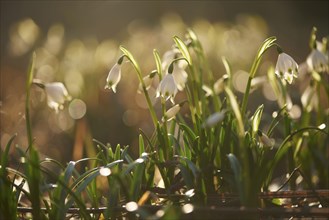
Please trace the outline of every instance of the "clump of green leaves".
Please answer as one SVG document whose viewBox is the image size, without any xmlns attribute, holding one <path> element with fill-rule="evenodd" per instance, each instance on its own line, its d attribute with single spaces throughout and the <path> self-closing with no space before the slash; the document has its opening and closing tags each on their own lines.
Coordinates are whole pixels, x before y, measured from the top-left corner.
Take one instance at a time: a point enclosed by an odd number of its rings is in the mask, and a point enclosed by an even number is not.
<svg viewBox="0 0 329 220">
<path fill-rule="evenodd" d="M 303 96 L 301 114 L 300 118 L 295 118 L 288 90 L 293 78 L 281 76 L 280 71 L 288 75 L 295 74 L 286 63 L 296 65 L 290 56 L 279 57 L 277 67 L 269 69 L 266 79 L 271 85 L 278 101 L 278 112 L 269 120 L 265 120 L 266 105 L 262 104 L 253 112 L 248 109 L 248 101 L 251 95 L 252 82 L 255 78 L 263 55 L 272 47 L 277 47 L 282 55 L 282 50 L 277 43 L 275 37 L 270 37 L 262 43 L 252 64 L 245 92 L 241 101 L 232 85 L 232 69 L 227 58 L 221 58 L 226 72 L 217 80 L 208 65 L 206 55 L 197 36 L 192 30 L 188 30 L 186 40 L 177 36 L 173 37 L 174 46 L 162 60 L 158 51 L 154 49 L 155 70 L 145 77 L 136 59 L 130 51 L 123 46 L 119 47 L 123 54 L 120 58 L 115 69 L 110 71 L 107 82 L 109 88 L 113 88 L 112 79 L 116 76 L 115 86 L 120 82 L 123 59 L 127 59 L 133 66 L 139 79 L 141 91 L 144 95 L 148 105 L 155 132 L 150 137 L 141 130 L 138 143 L 139 149 L 137 159 L 130 155 L 128 146 L 112 146 L 95 140 L 96 156 L 69 162 L 66 166 L 53 159 L 40 160 L 33 142 L 29 108 L 30 91 L 33 80 L 34 55 L 28 72 L 26 106 L 26 124 L 28 136 L 28 152 L 21 152 L 23 172 L 9 167 L 9 150 L 16 136 L 11 138 L 1 154 L 0 169 L 0 207 L 2 218 L 15 219 L 19 216 L 20 195 L 24 195 L 29 202 L 33 219 L 63 219 L 78 215 L 86 219 L 109 218 L 113 219 L 138 215 L 143 218 L 179 218 L 180 214 L 176 209 L 182 205 L 182 213 L 188 213 L 192 205 L 208 205 L 213 203 L 212 199 L 222 193 L 238 194 L 237 205 L 256 207 L 261 205 L 260 192 L 268 191 L 275 171 L 285 158 L 287 162 L 282 173 L 294 174 L 297 169 L 304 180 L 300 186 L 304 189 L 328 188 L 328 128 L 325 124 L 328 120 L 328 110 L 322 110 L 319 103 L 315 106 L 311 105 L 310 97 Z M 309 69 L 311 94 L 320 96 L 321 91 L 325 91 L 324 96 L 329 97 L 326 68 L 321 55 L 318 62 L 313 54 L 307 61 L 318 68 Z M 157 76 L 160 82 L 157 90 L 160 108 L 152 104 L 148 90 L 150 81 Z M 45 163 L 55 164 L 59 169 L 59 175 L 46 168 Z M 88 160 L 90 166 L 81 172 L 76 166 Z M 297 186 L 295 177 L 288 179 L 290 189 L 295 190 Z M 145 209 L 149 205 L 162 206 L 156 212 Z M 316 31 L 311 34 L 312 47 L 316 42 Z M 179 113 L 183 106 L 187 106 L 184 115 Z M 183 100 L 177 100 L 176 93 L 181 93 Z M 55 182 L 47 182 L 46 177 L 51 177 Z M 25 183 L 29 186 L 28 191 L 22 187 Z M 315 174 L 318 178 L 317 182 L 312 181 Z M 326 54 L 328 49 L 322 49 Z M 22 181 L 17 184 L 17 178 Z M 216 200 L 218 206 L 222 203 Z"/>
</svg>

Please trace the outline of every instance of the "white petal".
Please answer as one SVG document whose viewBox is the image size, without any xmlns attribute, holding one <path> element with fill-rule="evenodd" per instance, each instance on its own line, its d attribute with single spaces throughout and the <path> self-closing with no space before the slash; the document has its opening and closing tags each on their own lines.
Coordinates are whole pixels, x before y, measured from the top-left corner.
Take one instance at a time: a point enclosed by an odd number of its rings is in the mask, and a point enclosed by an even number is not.
<svg viewBox="0 0 329 220">
<path fill-rule="evenodd" d="M 169 121 L 173 119 L 180 110 L 180 106 L 181 105 L 177 104 L 175 105 L 166 111 L 165 116 L 164 114 L 164 119 L 162 120 L 166 120 Z"/>
<path fill-rule="evenodd" d="M 115 91 L 116 93 L 116 87 L 119 82 L 121 78 L 121 67 L 120 65 L 116 63 L 111 69 L 107 77 L 106 82 L 107 83 L 105 87 L 105 89 L 112 89 L 114 93 Z"/>
</svg>

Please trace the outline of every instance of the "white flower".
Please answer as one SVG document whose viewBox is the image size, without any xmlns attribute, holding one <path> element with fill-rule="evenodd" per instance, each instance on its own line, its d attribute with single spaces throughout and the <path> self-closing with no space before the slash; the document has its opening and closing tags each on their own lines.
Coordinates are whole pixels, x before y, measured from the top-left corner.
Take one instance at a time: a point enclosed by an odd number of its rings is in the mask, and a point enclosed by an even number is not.
<svg viewBox="0 0 329 220">
<path fill-rule="evenodd" d="M 163 57 L 162 58 L 162 70 L 166 71 L 171 62 L 175 59 L 181 57 L 177 55 L 181 54 L 180 53 L 180 50 L 176 48 L 173 49 L 168 51 L 164 53 Z M 182 60 L 178 60 L 180 61 L 177 61 L 179 67 L 183 69 L 185 69 L 187 66 L 188 65 L 186 61 Z"/>
<path fill-rule="evenodd" d="M 44 88 L 47 95 L 47 100 L 48 106 L 56 111 L 57 114 L 58 110 L 59 109 L 63 109 L 63 104 L 64 106 L 65 101 L 69 101 L 71 98 L 68 93 L 67 90 L 63 84 L 64 83 L 58 82 L 54 82 L 52 83 L 48 83 L 44 84 Z"/>
<path fill-rule="evenodd" d="M 165 121 L 165 120 L 169 121 L 173 119 L 177 114 L 180 110 L 181 108 L 180 104 L 177 104 L 175 105 L 166 111 L 162 120 Z"/>
<path fill-rule="evenodd" d="M 148 75 L 143 78 L 144 84 L 146 88 L 147 91 L 150 87 L 151 87 L 153 79 L 150 75 Z M 138 92 L 141 93 L 143 92 L 143 88 L 141 83 L 139 83 Z"/>
<path fill-rule="evenodd" d="M 313 49 L 307 58 L 306 62 L 309 68 L 309 70 L 319 72 L 328 72 L 328 57 L 317 49 Z"/>
<path fill-rule="evenodd" d="M 151 86 L 153 81 L 154 76 L 155 77 L 157 73 L 157 71 L 156 70 L 153 70 L 151 73 L 144 77 L 143 78 L 144 85 L 147 91 Z M 143 92 L 143 89 L 141 81 L 139 84 L 138 92 L 141 93 Z"/>
<path fill-rule="evenodd" d="M 222 77 L 220 78 L 215 82 L 213 88 L 214 86 L 214 91 L 216 95 L 217 95 L 224 91 L 225 82 L 226 78 Z"/>
<path fill-rule="evenodd" d="M 173 76 L 174 75 L 167 73 L 160 83 L 157 90 L 157 97 L 161 96 L 167 100 L 170 98 L 171 102 L 174 103 L 174 98 L 178 91 L 176 83 Z"/>
<path fill-rule="evenodd" d="M 187 80 L 188 75 L 185 70 L 178 65 L 179 64 L 174 64 L 173 74 L 172 72 L 172 74 L 176 83 L 177 87 L 178 90 L 181 91 L 185 88 L 185 84 Z"/>
<path fill-rule="evenodd" d="M 304 108 L 309 112 L 310 112 L 314 107 L 316 111 L 317 110 L 319 102 L 319 99 L 314 86 L 310 85 L 305 89 L 301 97 L 301 102 Z"/>
<path fill-rule="evenodd" d="M 277 64 L 276 62 L 275 74 L 284 79 L 290 84 L 292 83 L 294 77 L 297 78 L 298 69 L 298 65 L 292 57 L 285 53 L 280 53 L 278 57 Z"/>
<path fill-rule="evenodd" d="M 224 120 L 226 112 L 226 110 L 222 110 L 224 111 L 217 112 L 209 116 L 206 120 L 203 125 L 203 127 L 212 127 L 218 123 L 222 122 Z"/>
<path fill-rule="evenodd" d="M 112 89 L 114 93 L 116 93 L 116 89 L 117 85 L 119 82 L 121 78 L 121 68 L 120 64 L 116 63 L 111 69 L 107 77 L 106 81 L 107 85 L 106 83 L 105 89 Z"/>
<path fill-rule="evenodd" d="M 203 83 L 202 88 L 206 94 L 204 95 L 207 97 L 212 96 L 214 94 L 212 89 L 208 86 L 204 84 Z"/>
<path fill-rule="evenodd" d="M 273 148 L 275 144 L 275 140 L 271 138 L 270 138 L 262 132 L 259 130 L 258 129 L 258 134 L 260 142 L 265 146 L 272 148 Z"/>
</svg>

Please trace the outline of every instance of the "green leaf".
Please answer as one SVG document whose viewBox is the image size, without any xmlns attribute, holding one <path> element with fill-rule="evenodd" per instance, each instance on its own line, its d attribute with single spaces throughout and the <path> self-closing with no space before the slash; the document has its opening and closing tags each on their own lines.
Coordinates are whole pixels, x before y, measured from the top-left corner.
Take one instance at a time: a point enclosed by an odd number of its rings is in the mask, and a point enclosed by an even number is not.
<svg viewBox="0 0 329 220">
<path fill-rule="evenodd" d="M 126 146 L 123 150 L 121 156 L 123 160 L 124 158 L 127 162 L 128 163 L 134 162 L 133 161 L 133 160 L 128 153 L 129 146 Z"/>
<path fill-rule="evenodd" d="M 252 136 L 254 137 L 258 130 L 259 130 L 259 126 L 261 119 L 264 107 L 263 103 L 262 105 L 259 106 L 252 117 Z"/>
<path fill-rule="evenodd" d="M 162 77 L 162 64 L 160 56 L 157 50 L 155 48 L 153 51 L 154 58 L 156 63 L 157 71 L 160 77 L 161 75 Z M 161 81 L 161 78 L 160 79 Z"/>
<path fill-rule="evenodd" d="M 80 180 L 75 182 L 75 183 L 72 185 L 77 187 L 76 188 L 74 187 L 72 188 L 72 192 L 74 188 L 75 189 L 74 193 L 75 195 L 79 195 L 95 178 L 101 174 L 99 172 L 100 168 L 101 167 L 97 167 L 97 168 L 90 170 L 92 171 L 88 171 L 83 175 L 83 179 Z M 70 198 L 67 202 L 64 210 L 66 214 L 67 211 L 72 205 L 74 201 L 74 198 Z M 115 161 L 106 165 L 105 167 L 110 168 L 123 162 L 123 160 L 118 160 L 116 161 Z"/>
<path fill-rule="evenodd" d="M 243 182 L 241 178 L 242 176 L 241 170 L 241 166 L 238 160 L 234 154 L 231 153 L 227 155 L 227 157 L 230 163 L 230 165 L 234 174 L 235 181 L 237 188 L 239 192 L 239 195 L 242 196 L 243 194 L 242 189 L 243 191 L 243 185 L 242 187 Z"/>
<path fill-rule="evenodd" d="M 1 165 L 0 170 L 0 172 L 1 170 L 0 174 L 4 173 L 2 171 L 5 171 L 5 167 L 6 168 L 8 164 L 9 152 L 10 147 L 13 141 L 17 135 L 18 134 L 16 134 L 12 136 L 7 143 L 6 148 L 5 146 L 5 150 L 3 153 L 1 148 L 0 150 L 1 154 L 2 154 L 0 164 Z"/>
<path fill-rule="evenodd" d="M 64 181 L 67 185 L 68 184 L 70 179 L 72 176 L 72 174 L 75 168 L 75 164 L 77 164 L 73 161 L 70 161 L 64 173 Z"/>
<path fill-rule="evenodd" d="M 243 137 L 245 132 L 243 121 L 239 107 L 239 106 L 235 97 L 233 93 L 229 87 L 225 87 L 225 91 L 230 101 L 230 104 L 235 115 L 238 123 L 238 133 L 240 137 Z"/>
<path fill-rule="evenodd" d="M 268 38 L 262 43 L 262 44 L 257 53 L 256 58 L 258 60 L 259 60 L 266 50 L 272 46 L 273 46 L 274 42 L 275 44 L 276 38 L 277 37 L 273 36 Z"/>
<path fill-rule="evenodd" d="M 121 147 L 119 143 L 116 147 L 116 148 L 114 156 L 114 160 L 120 160 L 121 158 Z"/>
<path fill-rule="evenodd" d="M 35 63 L 35 59 L 36 55 L 35 52 L 33 52 L 29 66 L 27 74 L 26 87 L 26 91 L 25 110 L 25 114 L 26 124 L 28 143 L 28 147 L 31 148 L 33 144 L 32 130 L 30 118 L 30 91 L 33 79 L 33 75 Z"/>
<path fill-rule="evenodd" d="M 184 58 L 188 61 L 189 65 L 192 65 L 192 60 L 190 54 L 186 45 L 185 44 L 179 37 L 175 36 L 173 38 L 178 48 L 181 52 Z"/>
<path fill-rule="evenodd" d="M 146 163 L 139 163 L 137 164 L 136 165 L 133 174 L 132 185 L 131 183 L 130 189 L 130 193 L 131 197 L 130 199 L 134 201 L 138 201 L 137 200 L 141 192 L 142 182 L 144 176 L 145 164 Z"/>
<path fill-rule="evenodd" d="M 139 138 L 139 155 L 141 156 L 143 152 L 144 154 L 145 150 L 145 149 L 143 137 L 140 133 Z"/>
</svg>

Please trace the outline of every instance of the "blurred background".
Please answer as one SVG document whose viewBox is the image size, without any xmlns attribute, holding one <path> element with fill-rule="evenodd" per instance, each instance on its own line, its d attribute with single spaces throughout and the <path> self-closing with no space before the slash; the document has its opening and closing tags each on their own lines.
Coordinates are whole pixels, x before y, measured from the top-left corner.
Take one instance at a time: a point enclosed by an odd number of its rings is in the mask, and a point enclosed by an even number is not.
<svg viewBox="0 0 329 220">
<path fill-rule="evenodd" d="M 120 55 L 119 45 L 123 45 L 134 54 L 145 76 L 155 68 L 152 52 L 156 48 L 161 55 L 172 48 L 174 35 L 184 38 L 187 28 L 192 28 L 200 39 L 216 79 L 225 73 L 220 57 L 225 56 L 230 62 L 237 82 L 243 82 L 249 70 L 259 45 L 269 36 L 276 36 L 281 47 L 302 65 L 310 51 L 308 44 L 311 28 L 317 26 L 319 40 L 328 35 L 329 6 L 327 1 L 103 1 L 1 1 L 1 92 L 0 97 L 1 147 L 4 147 L 10 137 L 17 132 L 16 145 L 23 149 L 27 148 L 24 108 L 26 71 L 32 52 L 36 51 L 36 63 L 34 77 L 45 82 L 61 81 L 65 84 L 72 98 L 58 114 L 47 106 L 46 97 L 43 91 L 37 87 L 32 87 L 31 113 L 35 143 L 43 157 L 51 157 L 63 162 L 93 155 L 95 150 L 93 139 L 113 145 L 130 145 L 132 149 L 136 148 L 139 129 L 150 135 L 152 131 L 152 123 L 143 96 L 137 93 L 138 81 L 131 65 L 123 65 L 122 78 L 115 95 L 112 91 L 104 90 L 107 74 Z M 265 110 L 270 115 L 272 109 L 277 109 L 277 103 L 269 85 L 265 84 L 250 100 L 250 109 L 256 109 L 260 103 L 265 103 Z M 273 48 L 264 58 L 258 74 L 263 76 L 270 65 L 275 65 L 277 53 Z M 300 80 L 290 88 L 297 93 L 291 95 L 296 106 L 300 105 L 300 91 L 306 88 Z M 158 102 L 154 97 L 156 86 L 156 81 L 150 91 L 155 106 Z M 235 89 L 242 94 L 244 84 L 235 83 Z M 323 105 L 329 105 L 325 99 Z"/>
</svg>

